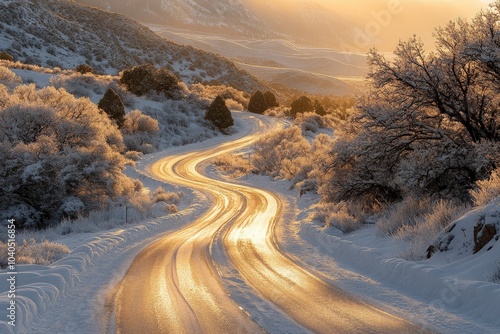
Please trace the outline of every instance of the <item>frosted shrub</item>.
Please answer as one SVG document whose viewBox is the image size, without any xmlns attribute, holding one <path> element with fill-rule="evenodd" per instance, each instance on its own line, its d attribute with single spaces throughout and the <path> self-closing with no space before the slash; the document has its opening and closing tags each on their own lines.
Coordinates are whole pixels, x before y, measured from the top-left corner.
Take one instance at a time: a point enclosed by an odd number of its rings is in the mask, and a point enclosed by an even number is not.
<svg viewBox="0 0 500 334">
<path fill-rule="evenodd" d="M 315 113 L 309 112 L 301 113 L 296 116 L 295 123 L 300 126 L 303 132 L 307 132 L 308 131 L 313 133 L 317 133 L 320 128 L 333 128 L 333 122 L 331 116 L 321 116 Z"/>
<path fill-rule="evenodd" d="M 6 67 L 2 66 L 0 66 L 0 82 L 12 84 L 17 83 L 21 83 L 22 81 L 23 80 L 12 71 Z"/>
<path fill-rule="evenodd" d="M 245 156 L 241 154 L 227 153 L 216 157 L 210 162 L 220 170 L 228 174 L 230 177 L 237 178 L 247 174 L 252 170 L 253 166 L 250 162 L 249 156 Z"/>
<path fill-rule="evenodd" d="M 110 76 L 97 76 L 90 73 L 84 74 L 74 72 L 70 74 L 61 74 L 50 78 L 49 83 L 57 88 L 63 88 L 70 93 L 78 97 L 90 97 L 94 94 L 103 95 L 112 81 L 115 80 Z"/>
<path fill-rule="evenodd" d="M 39 243 L 34 239 L 32 237 L 29 241 L 23 240 L 22 245 L 18 244 L 16 247 L 17 251 L 16 262 L 18 264 L 31 264 L 48 265 L 60 259 L 69 253 L 70 251 L 65 245 L 58 243 L 53 243 L 46 240 Z M 7 264 L 7 243 L 0 242 L 0 268 L 5 268 Z"/>
<path fill-rule="evenodd" d="M 128 151 L 125 153 L 125 157 L 133 161 L 137 161 L 141 159 L 142 158 L 144 154 L 142 152 L 134 151 Z"/>
<path fill-rule="evenodd" d="M 167 192 L 161 187 L 159 187 L 154 191 L 153 196 L 153 201 L 156 203 L 160 202 L 164 202 L 168 204 L 176 204 L 180 203 L 182 196 L 183 198 L 183 193 L 181 192 L 176 193 L 172 192 Z"/>
<path fill-rule="evenodd" d="M 322 203 L 315 206 L 316 210 L 315 218 L 325 224 L 325 226 L 331 226 L 336 228 L 345 233 L 349 233 L 361 228 L 366 221 L 368 216 L 359 205 L 353 203 L 343 202 L 338 203 Z"/>
<path fill-rule="evenodd" d="M 423 221 L 423 217 L 433 205 L 431 200 L 427 198 L 425 199 L 416 199 L 410 196 L 405 199 L 401 202 L 394 204 L 385 211 L 382 217 L 379 218 L 376 223 L 379 230 L 385 234 L 389 235 L 393 235 L 400 229 L 406 226 L 413 226 Z"/>
<path fill-rule="evenodd" d="M 471 190 L 471 195 L 476 206 L 483 206 L 488 204 L 492 200 L 496 198 L 500 197 L 500 169 L 496 169 L 491 175 L 489 179 L 476 182 L 477 189 Z"/>
<path fill-rule="evenodd" d="M 289 169 L 282 173 L 283 162 L 287 160 L 290 161 L 295 161 L 298 157 L 307 155 L 310 151 L 310 145 L 302 135 L 299 127 L 292 127 L 287 129 L 276 131 L 259 139 L 254 146 L 255 151 L 253 156 L 252 161 L 257 170 L 275 177 L 280 175 L 288 179 L 293 178 L 298 170 L 293 171 Z"/>
<path fill-rule="evenodd" d="M 147 115 L 144 115 L 140 110 L 133 110 L 126 115 L 124 124 L 122 129 L 124 141 L 128 150 L 141 152 L 146 154 L 154 152 L 158 149 L 160 132 L 159 126 L 157 120 Z"/>
<path fill-rule="evenodd" d="M 236 110 L 243 111 L 248 104 L 249 98 L 247 94 L 232 87 L 223 85 L 209 85 L 195 84 L 191 86 L 190 91 L 195 94 L 199 98 L 205 101 L 207 104 L 214 100 L 217 96 L 221 96 L 225 99 L 227 107 L 231 110 Z"/>
<path fill-rule="evenodd" d="M 427 248 L 431 245 L 438 234 L 447 226 L 464 214 L 469 210 L 467 206 L 456 204 L 450 201 L 440 200 L 438 203 L 434 203 L 427 207 L 428 212 L 422 214 L 415 225 L 403 225 L 396 233 L 396 238 L 406 240 L 410 242 L 408 249 L 402 252 L 400 256 L 409 260 L 420 260 L 425 257 Z"/>
<path fill-rule="evenodd" d="M 12 62 L 5 60 L 0 60 L 0 65 L 2 65 L 6 67 L 17 69 L 21 69 L 26 70 L 43 73 L 56 74 L 66 73 L 68 74 L 72 72 L 68 70 L 64 71 L 60 69 L 52 68 L 47 68 L 41 67 L 37 65 L 32 64 L 22 63 L 18 61 L 14 62 Z"/>
<path fill-rule="evenodd" d="M 22 217 L 18 219 L 19 227 L 45 227 L 49 224 L 59 222 L 62 218 L 74 215 L 75 202 L 84 211 L 93 211 L 104 207 L 117 198 L 131 194 L 134 190 L 134 182 L 122 172 L 127 161 L 120 153 L 124 147 L 122 135 L 106 116 L 99 112 L 96 106 L 86 98 L 77 99 L 63 89 L 58 90 L 52 87 L 37 90 L 35 85 L 22 85 L 15 88 L 0 110 L 0 155 L 3 159 L 0 163 L 0 174 L 5 175 L 0 180 L 0 187 L 5 190 L 0 196 L 0 212 L 17 218 L 16 213 L 23 213 Z"/>
<path fill-rule="evenodd" d="M 289 112 L 289 108 L 281 106 L 277 107 L 268 109 L 264 112 L 264 115 L 272 116 L 274 117 L 285 118 L 286 116 Z"/>
</svg>

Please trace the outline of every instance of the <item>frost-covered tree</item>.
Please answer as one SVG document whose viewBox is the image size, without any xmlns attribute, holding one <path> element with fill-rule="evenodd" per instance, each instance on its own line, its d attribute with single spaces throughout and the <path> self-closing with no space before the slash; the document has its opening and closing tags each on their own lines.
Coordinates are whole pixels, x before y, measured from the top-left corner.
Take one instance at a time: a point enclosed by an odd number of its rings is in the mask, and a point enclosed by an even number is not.
<svg viewBox="0 0 500 334">
<path fill-rule="evenodd" d="M 291 179 L 304 170 L 303 165 L 310 164 L 311 160 L 309 156 L 311 150 L 311 146 L 308 142 L 302 135 L 300 128 L 296 127 L 291 127 L 286 129 L 276 131 L 259 139 L 254 146 L 254 154 L 252 158 L 252 162 L 256 169 L 262 173 L 268 174 L 274 177 L 281 176 L 288 179 Z"/>
<path fill-rule="evenodd" d="M 498 154 L 496 143 L 500 142 L 500 81 L 496 71 L 497 65 L 495 55 L 500 54 L 499 2 L 489 11 L 480 13 L 472 23 L 458 20 L 436 30 L 436 52 L 426 52 L 421 42 L 415 37 L 398 45 L 393 62 L 389 61 L 375 51 L 370 52 L 370 77 L 373 88 L 369 96 L 360 103 L 357 113 L 352 115 L 350 121 L 335 133 L 337 140 L 331 155 L 332 161 L 320 190 L 325 199 L 332 201 L 361 201 L 369 205 L 399 200 L 409 195 L 443 198 L 465 201 L 469 200 L 469 191 L 476 181 L 487 177 L 496 165 L 495 158 Z"/>
<path fill-rule="evenodd" d="M 80 212 L 101 208 L 115 199 L 130 194 L 134 188 L 134 182 L 122 173 L 126 161 L 120 153 L 124 148 L 122 137 L 116 126 L 87 98 L 76 98 L 62 89 L 58 90 L 52 87 L 37 90 L 34 85 L 16 87 L 3 102 L 0 108 L 0 154 L 2 158 L 0 162 L 0 215 L 4 218 L 15 218 L 19 225 L 25 227 L 42 227 L 58 221 L 63 217 L 73 217 Z"/>
<path fill-rule="evenodd" d="M 436 117 L 449 121 L 456 127 L 464 129 L 468 138 L 463 140 L 477 142 L 484 140 L 500 141 L 500 109 L 497 96 L 500 91 L 499 73 L 495 73 L 498 63 L 492 54 L 498 54 L 500 50 L 498 16 L 491 12 L 487 14 L 481 14 L 476 18 L 476 22 L 481 22 L 484 29 L 494 36 L 488 47 L 485 46 L 484 36 L 478 39 L 478 26 L 474 23 L 458 20 L 436 30 L 436 52 L 426 52 L 422 43 L 415 37 L 406 42 L 400 43 L 394 53 L 396 57 L 393 62 L 389 62 L 379 53 L 372 51 L 368 57 L 372 69 L 369 75 L 374 87 L 378 89 L 379 97 L 385 101 L 421 112 L 429 111 L 436 113 Z"/>
<path fill-rule="evenodd" d="M 213 124 L 219 129 L 223 130 L 235 124 L 230 111 L 227 107 L 223 98 L 218 95 L 213 102 L 209 106 L 205 115 L 205 119 L 209 121 Z"/>
<path fill-rule="evenodd" d="M 103 97 L 98 104 L 98 108 L 102 109 L 108 116 L 111 119 L 116 123 L 119 128 L 122 128 L 125 121 L 125 108 L 121 98 L 111 87 L 105 93 Z"/>
</svg>

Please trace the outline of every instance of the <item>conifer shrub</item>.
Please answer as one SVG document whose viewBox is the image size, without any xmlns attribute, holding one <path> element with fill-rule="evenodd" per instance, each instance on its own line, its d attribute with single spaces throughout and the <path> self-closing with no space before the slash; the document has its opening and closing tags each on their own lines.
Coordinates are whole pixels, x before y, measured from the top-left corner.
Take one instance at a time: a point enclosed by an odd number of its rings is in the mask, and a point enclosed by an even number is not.
<svg viewBox="0 0 500 334">
<path fill-rule="evenodd" d="M 215 126 L 219 129 L 222 130 L 226 129 L 235 124 L 230 111 L 227 107 L 224 100 L 221 96 L 217 96 L 213 102 L 209 106 L 205 115 L 205 119 L 211 122 Z"/>
<path fill-rule="evenodd" d="M 90 74 L 94 72 L 93 68 L 89 65 L 85 64 L 81 64 L 77 66 L 75 70 L 80 73 L 82 74 L 86 74 L 88 73 Z"/>
<path fill-rule="evenodd" d="M 123 127 L 125 120 L 125 108 L 120 96 L 110 87 L 105 93 L 103 97 L 99 102 L 98 107 L 104 111 L 105 111 L 109 118 L 115 122 L 119 128 Z"/>
</svg>

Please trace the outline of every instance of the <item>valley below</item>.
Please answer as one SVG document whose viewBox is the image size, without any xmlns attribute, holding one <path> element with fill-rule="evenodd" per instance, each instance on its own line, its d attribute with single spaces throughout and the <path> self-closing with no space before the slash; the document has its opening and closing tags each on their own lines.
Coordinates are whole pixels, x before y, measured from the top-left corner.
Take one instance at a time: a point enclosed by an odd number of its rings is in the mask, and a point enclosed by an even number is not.
<svg viewBox="0 0 500 334">
<path fill-rule="evenodd" d="M 283 39 L 255 39 L 218 35 L 210 33 L 196 32 L 165 26 L 148 24 L 149 28 L 160 36 L 175 43 L 192 46 L 208 52 L 212 52 L 227 58 L 232 61 L 238 66 L 275 87 L 315 95 L 355 95 L 361 93 L 365 88 L 365 80 L 368 70 L 366 54 L 360 53 L 338 51 L 332 48 L 307 46 L 299 45 Z"/>
</svg>

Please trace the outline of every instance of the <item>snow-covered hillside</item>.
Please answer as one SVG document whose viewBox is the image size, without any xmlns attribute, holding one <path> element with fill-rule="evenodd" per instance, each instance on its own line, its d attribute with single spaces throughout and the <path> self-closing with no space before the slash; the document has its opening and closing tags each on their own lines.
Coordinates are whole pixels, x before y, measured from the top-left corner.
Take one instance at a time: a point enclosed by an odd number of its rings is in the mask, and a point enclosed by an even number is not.
<svg viewBox="0 0 500 334">
<path fill-rule="evenodd" d="M 84 62 L 92 66 L 96 72 L 115 74 L 119 71 L 143 63 L 152 63 L 158 66 L 166 66 L 188 84 L 199 82 L 215 82 L 225 84 L 249 92 L 265 88 L 264 84 L 254 77 L 222 57 L 187 46 L 182 46 L 165 40 L 126 16 L 107 12 L 64 0 L 37 1 L 21 0 L 19 1 L 0 1 L 0 50 L 5 50 L 17 60 L 48 67 L 57 67 L 71 69 Z"/>
<path fill-rule="evenodd" d="M 197 0 L 188 1 L 180 0 L 131 1 L 111 0 L 76 0 L 80 3 L 101 8 L 113 12 L 120 12 L 141 21 L 163 23 L 167 22 L 172 25 L 181 26 L 203 27 L 205 29 L 222 32 L 227 32 L 232 31 L 246 34 L 261 30 L 262 23 L 258 18 L 239 1 L 231 0 L 221 0 L 217 1 Z"/>
</svg>

